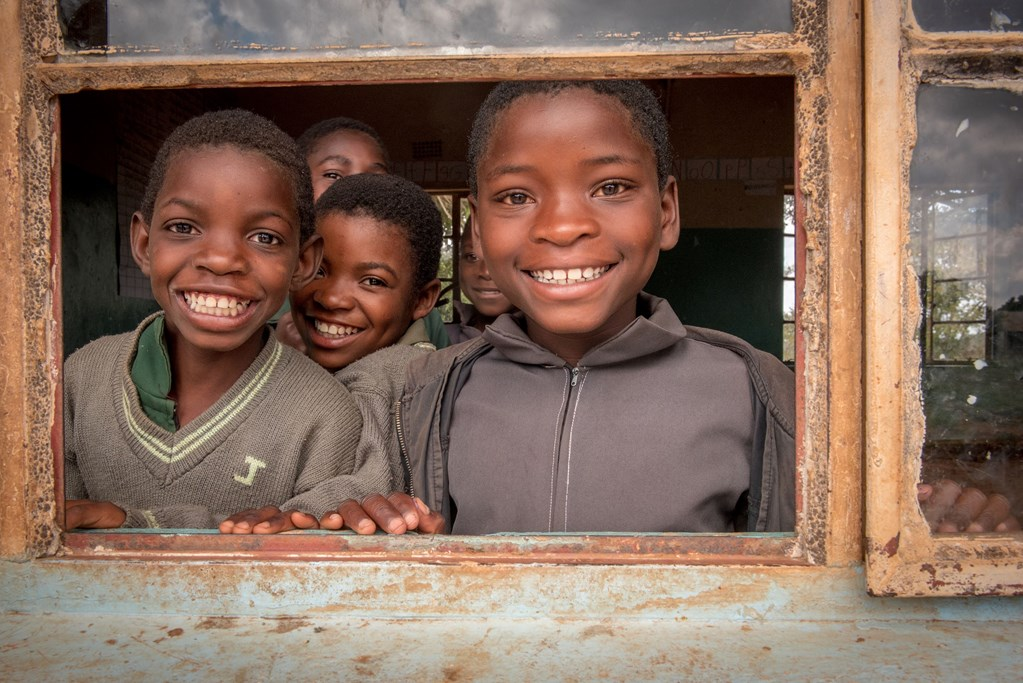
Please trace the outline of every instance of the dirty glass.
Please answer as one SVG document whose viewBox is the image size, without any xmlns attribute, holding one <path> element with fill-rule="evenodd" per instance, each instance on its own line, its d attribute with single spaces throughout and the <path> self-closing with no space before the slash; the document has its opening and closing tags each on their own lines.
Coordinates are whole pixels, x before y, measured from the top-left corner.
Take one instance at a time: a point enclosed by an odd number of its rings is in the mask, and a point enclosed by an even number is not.
<svg viewBox="0 0 1023 683">
<path fill-rule="evenodd" d="M 922 461 L 923 482 L 953 482 L 963 490 L 975 488 L 988 498 L 972 493 L 960 502 L 976 513 L 985 505 L 1008 507 L 1017 520 L 1023 519 L 1023 95 L 1004 91 L 923 85 L 917 100 L 918 138 L 911 166 L 911 254 L 919 281 L 921 312 L 919 335 L 922 364 L 921 385 L 925 427 Z"/>
<path fill-rule="evenodd" d="M 927 31 L 938 32 L 961 31 L 986 31 L 999 32 L 1023 30 L 1023 0 L 913 0 L 912 6 L 914 14 L 920 27 Z"/>
<path fill-rule="evenodd" d="M 253 53 L 265 56 L 265 50 L 346 52 L 367 50 L 436 51 L 441 48 L 456 49 L 582 47 L 677 44 L 687 37 L 757 32 L 788 32 L 792 30 L 791 0 L 736 0 L 725 3 L 709 3 L 702 0 L 661 0 L 628 4 L 615 0 L 575 0 L 553 3 L 542 0 L 456 0 L 425 2 L 390 0 L 169 0 L 57 0 L 66 46 L 69 50 L 96 50 L 110 54 L 153 55 L 240 54 Z"/>
</svg>

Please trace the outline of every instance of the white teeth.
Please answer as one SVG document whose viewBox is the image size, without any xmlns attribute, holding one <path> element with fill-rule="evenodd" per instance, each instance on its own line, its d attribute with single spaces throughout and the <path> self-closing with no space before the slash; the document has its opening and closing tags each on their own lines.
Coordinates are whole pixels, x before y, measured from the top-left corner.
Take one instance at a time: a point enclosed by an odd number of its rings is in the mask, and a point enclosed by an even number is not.
<svg viewBox="0 0 1023 683">
<path fill-rule="evenodd" d="M 328 323 L 318 320 L 314 320 L 314 324 L 317 331 L 325 336 L 338 337 L 350 336 L 360 331 L 360 329 L 353 327 Z"/>
<path fill-rule="evenodd" d="M 594 280 L 600 277 L 609 270 L 610 266 L 602 266 L 598 267 L 574 268 L 566 270 L 562 269 L 529 271 L 531 277 L 541 283 L 546 284 L 550 284 L 567 285 Z"/>
<path fill-rule="evenodd" d="M 189 307 L 193 312 L 220 317 L 236 317 L 244 312 L 251 302 L 237 299 L 233 297 L 212 295 L 195 292 L 185 292 L 184 297 Z"/>
</svg>

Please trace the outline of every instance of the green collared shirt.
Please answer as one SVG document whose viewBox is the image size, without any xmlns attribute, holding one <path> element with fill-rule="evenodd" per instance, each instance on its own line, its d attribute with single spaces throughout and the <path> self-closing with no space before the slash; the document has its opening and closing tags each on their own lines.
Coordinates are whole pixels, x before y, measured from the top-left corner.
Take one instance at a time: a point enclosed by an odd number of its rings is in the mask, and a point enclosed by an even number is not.
<svg viewBox="0 0 1023 683">
<path fill-rule="evenodd" d="M 169 355 L 164 339 L 164 317 L 160 314 L 141 332 L 131 370 L 131 378 L 137 390 L 141 407 L 152 421 L 169 432 L 175 432 L 177 428 L 176 417 L 176 402 L 169 397 L 172 384 L 172 373 Z"/>
</svg>

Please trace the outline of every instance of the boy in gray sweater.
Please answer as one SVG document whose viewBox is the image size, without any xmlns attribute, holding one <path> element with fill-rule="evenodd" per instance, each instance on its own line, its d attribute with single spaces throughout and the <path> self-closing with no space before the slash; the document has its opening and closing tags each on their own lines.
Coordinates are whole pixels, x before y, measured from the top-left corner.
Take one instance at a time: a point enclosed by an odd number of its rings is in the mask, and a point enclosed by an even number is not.
<svg viewBox="0 0 1023 683">
<path fill-rule="evenodd" d="M 323 260 L 315 278 L 292 295 L 292 316 L 306 353 L 343 383 L 351 392 L 363 415 L 363 431 L 359 446 L 360 460 L 375 468 L 391 466 L 370 478 L 390 477 L 394 488 L 402 488 L 405 479 L 393 425 L 395 404 L 402 391 L 409 362 L 434 350 L 423 319 L 435 306 L 441 285 L 437 276 L 443 232 L 441 216 L 429 195 L 414 183 L 393 175 L 360 174 L 341 178 L 321 194 L 315 205 L 316 227 L 324 242 Z M 317 516 L 284 508 L 267 507 L 233 515 L 232 520 L 269 532 L 321 526 Z M 323 528 L 335 528 L 331 517 L 323 520 Z"/>
<path fill-rule="evenodd" d="M 317 364 L 276 340 L 266 323 L 290 292 L 312 280 L 322 256 L 322 240 L 313 233 L 309 171 L 293 140 L 269 121 L 249 112 L 235 110 L 205 114 L 179 127 L 166 140 L 154 162 L 140 211 L 133 216 L 131 230 L 133 256 L 149 279 L 162 311 L 142 322 L 134 332 L 102 338 L 71 355 L 64 369 L 66 527 L 73 528 L 148 527 L 152 528 L 213 527 L 232 533 L 250 532 L 223 520 L 235 511 L 272 504 L 323 515 L 342 498 L 378 490 L 390 480 L 352 476 L 361 466 L 356 449 L 363 421 L 349 393 Z"/>
</svg>

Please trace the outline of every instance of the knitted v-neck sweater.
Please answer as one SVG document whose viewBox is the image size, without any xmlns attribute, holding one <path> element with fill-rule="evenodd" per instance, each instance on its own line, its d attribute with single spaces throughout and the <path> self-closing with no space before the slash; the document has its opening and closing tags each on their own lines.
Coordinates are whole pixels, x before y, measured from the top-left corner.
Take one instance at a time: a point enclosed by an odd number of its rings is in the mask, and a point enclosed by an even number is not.
<svg viewBox="0 0 1023 683">
<path fill-rule="evenodd" d="M 390 481 L 373 479 L 374 468 L 356 476 L 356 451 L 362 426 L 360 412 L 348 391 L 313 361 L 277 342 L 272 334 L 254 362 L 214 405 L 173 433 L 155 424 L 143 411 L 130 372 L 139 337 L 151 317 L 133 332 L 99 339 L 73 354 L 64 364 L 65 497 L 113 502 L 127 512 L 126 527 L 184 528 L 211 528 L 235 512 L 267 505 L 300 510 L 321 516 L 345 499 L 387 489 Z"/>
<path fill-rule="evenodd" d="M 374 469 L 389 466 L 386 470 L 391 486 L 378 492 L 383 493 L 405 490 L 405 469 L 401 463 L 394 423 L 395 404 L 402 395 L 408 365 L 414 359 L 435 350 L 423 319 L 413 322 L 402 337 L 392 345 L 376 350 L 335 373 L 335 377 L 350 391 L 362 414 L 363 428 L 357 457 L 359 474 L 378 479 L 384 472 L 373 472 Z"/>
</svg>

